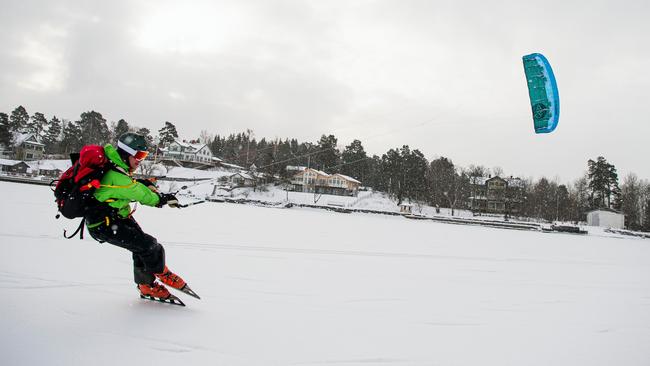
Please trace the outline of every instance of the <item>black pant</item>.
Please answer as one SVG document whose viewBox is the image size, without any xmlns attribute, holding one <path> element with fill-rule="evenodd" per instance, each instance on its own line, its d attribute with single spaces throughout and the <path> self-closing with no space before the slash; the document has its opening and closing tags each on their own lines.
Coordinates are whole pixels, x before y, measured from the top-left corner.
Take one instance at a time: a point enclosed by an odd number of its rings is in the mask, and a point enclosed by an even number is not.
<svg viewBox="0 0 650 366">
<path fill-rule="evenodd" d="M 134 267 L 134 279 L 137 284 L 150 284 L 154 282 L 155 278 L 154 274 L 163 272 L 165 265 L 165 254 L 163 246 L 157 242 L 156 238 L 143 232 L 141 228 L 133 218 L 116 218 L 109 221 L 108 225 L 103 223 L 89 230 L 90 235 L 96 240 L 102 242 L 106 242 L 126 249 L 132 252 Z"/>
</svg>

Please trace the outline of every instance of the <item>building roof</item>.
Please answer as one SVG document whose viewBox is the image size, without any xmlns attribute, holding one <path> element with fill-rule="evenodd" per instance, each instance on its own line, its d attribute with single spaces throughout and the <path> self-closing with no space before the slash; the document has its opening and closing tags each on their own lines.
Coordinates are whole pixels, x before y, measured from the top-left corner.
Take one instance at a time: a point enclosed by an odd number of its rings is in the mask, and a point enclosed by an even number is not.
<svg viewBox="0 0 650 366">
<path fill-rule="evenodd" d="M 197 151 L 202 149 L 203 147 L 207 146 L 207 144 L 201 143 L 196 144 L 194 143 L 187 143 L 189 142 L 175 140 L 176 143 L 185 148 L 189 148 Z"/>
<path fill-rule="evenodd" d="M 222 162 L 221 165 L 227 168 L 245 170 L 245 168 L 238 165 Z"/>
<path fill-rule="evenodd" d="M 508 186 L 512 187 L 523 188 L 524 186 L 524 180 L 517 178 L 509 177 L 511 178 L 505 178 L 505 179 L 508 184 Z"/>
<path fill-rule="evenodd" d="M 326 177 L 330 177 L 331 175 L 325 172 L 315 169 L 308 168 L 310 169 L 307 169 L 317 173 L 318 175 L 322 175 Z"/>
<path fill-rule="evenodd" d="M 196 144 L 190 143 L 184 141 L 174 140 L 175 141 L 171 143 L 175 143 L 182 147 L 184 149 L 185 149 L 189 150 L 184 152 L 191 153 L 195 153 L 195 152 L 200 150 L 207 146 L 207 144 L 201 143 Z M 169 152 L 169 146 L 165 146 L 167 147 L 160 147 L 159 149 L 164 152 Z M 208 147 L 208 151 L 210 151 L 211 153 L 211 151 Z"/>
<path fill-rule="evenodd" d="M 303 171 L 307 169 L 307 167 L 301 166 L 293 166 L 287 165 L 286 168 L 287 171 Z"/>
<path fill-rule="evenodd" d="M 333 174 L 339 176 L 348 181 L 355 183 L 361 184 L 361 182 L 351 177 L 342 174 L 336 173 L 338 174 Z"/>
<path fill-rule="evenodd" d="M 621 212 L 613 209 L 607 208 L 600 208 L 592 210 L 591 210 L 586 213 L 590 214 L 588 213 L 601 212 L 605 212 L 617 214 L 622 214 Z"/>
<path fill-rule="evenodd" d="M 37 142 L 29 142 L 36 145 L 40 145 L 44 146 L 45 145 L 37 141 L 39 140 L 34 134 L 30 133 L 14 133 L 13 135 L 13 139 L 15 146 L 19 146 L 27 140 L 33 136 L 36 141 Z"/>
<path fill-rule="evenodd" d="M 504 178 L 497 176 L 493 176 L 495 177 L 472 177 L 471 176 L 470 181 L 477 185 L 485 185 L 487 182 L 489 180 L 498 178 L 503 180 L 507 182 L 508 186 L 521 188 L 524 186 L 524 182 L 522 179 L 514 177 Z"/>
<path fill-rule="evenodd" d="M 20 162 L 20 160 L 2 159 L 0 159 L 0 165 L 5 166 L 11 166 L 15 165 Z"/>
<path fill-rule="evenodd" d="M 31 161 L 27 162 L 30 168 L 34 170 L 38 169 L 45 170 L 57 170 L 64 171 L 68 169 L 72 165 L 70 160 L 39 160 L 35 161 Z"/>
</svg>

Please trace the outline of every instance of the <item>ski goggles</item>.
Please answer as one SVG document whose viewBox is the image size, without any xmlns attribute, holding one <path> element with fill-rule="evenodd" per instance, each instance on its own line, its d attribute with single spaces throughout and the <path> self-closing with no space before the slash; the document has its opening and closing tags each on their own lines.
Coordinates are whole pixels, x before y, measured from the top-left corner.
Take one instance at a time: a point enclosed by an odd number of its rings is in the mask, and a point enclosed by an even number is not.
<svg viewBox="0 0 650 366">
<path fill-rule="evenodd" d="M 145 159 L 148 156 L 149 152 L 145 150 L 136 150 L 123 143 L 120 141 L 118 141 L 118 148 L 119 148 L 125 151 L 135 158 L 136 160 L 141 161 Z"/>
<path fill-rule="evenodd" d="M 133 155 L 136 160 L 141 161 L 145 159 L 149 154 L 149 152 L 147 151 L 135 151 L 137 152 Z"/>
</svg>

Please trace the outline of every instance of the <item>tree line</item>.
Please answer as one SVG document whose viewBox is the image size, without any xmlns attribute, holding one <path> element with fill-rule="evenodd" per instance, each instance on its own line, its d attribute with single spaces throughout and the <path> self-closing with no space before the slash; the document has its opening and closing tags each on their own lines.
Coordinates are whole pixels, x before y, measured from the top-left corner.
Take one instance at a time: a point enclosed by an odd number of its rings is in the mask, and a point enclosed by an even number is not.
<svg viewBox="0 0 650 366">
<path fill-rule="evenodd" d="M 296 139 L 257 140 L 248 129 L 240 133 L 211 137 L 204 130 L 201 140 L 208 144 L 214 154 L 230 162 L 247 167 L 254 164 L 262 171 L 285 178 L 292 173 L 285 168 L 289 165 L 307 166 L 330 173 L 340 173 L 361 181 L 363 185 L 390 194 L 400 205 L 404 200 L 453 209 L 468 209 L 479 178 L 494 176 L 507 177 L 500 167 L 488 168 L 481 165 L 457 166 L 447 157 L 438 157 L 428 161 L 419 149 L 411 149 L 408 145 L 390 149 L 380 156 L 367 154 L 360 140 L 355 139 L 342 149 L 338 148 L 338 139 L 333 135 L 322 135 L 318 142 L 300 142 Z M 616 167 L 600 155 L 595 160 L 589 159 L 584 173 L 572 183 L 561 184 L 555 180 L 544 177 L 538 179 L 524 178 L 520 180 L 520 189 L 506 191 L 505 195 L 518 195 L 504 198 L 521 200 L 519 216 L 551 221 L 584 221 L 588 211 L 600 208 L 613 209 L 624 213 L 626 226 L 631 229 L 650 231 L 650 183 L 632 173 L 627 175 L 620 186 Z"/>
<path fill-rule="evenodd" d="M 490 168 L 481 165 L 457 166 L 447 157 L 437 157 L 429 161 L 422 152 L 407 145 L 390 149 L 380 156 L 367 154 L 360 139 L 355 139 L 341 149 L 335 135 L 324 135 L 316 142 L 301 142 L 294 138 L 276 139 L 256 138 L 251 130 L 224 136 L 210 135 L 208 131 L 202 131 L 199 137 L 187 142 L 206 143 L 213 154 L 227 162 L 250 168 L 253 164 L 261 171 L 288 181 L 291 173 L 286 166 L 305 166 L 331 173 L 340 173 L 361 181 L 363 185 L 388 194 L 400 204 L 407 200 L 412 202 L 455 209 L 468 209 L 479 178 L 494 176 L 506 177 L 502 168 Z M 598 208 L 610 208 L 624 213 L 626 225 L 629 229 L 650 231 L 650 183 L 632 173 L 627 176 L 620 185 L 616 167 L 600 155 L 594 160 L 588 159 L 585 173 L 571 183 L 563 184 L 545 177 L 535 180 L 528 178 L 521 179 L 520 189 L 511 191 L 521 203 L 519 215 L 551 221 L 584 221 L 588 211 Z M 109 123 L 96 111 L 84 112 L 74 121 L 53 117 L 48 120 L 40 111 L 31 115 L 20 105 L 10 115 L 0 112 L 0 143 L 10 147 L 13 133 L 18 132 L 34 133 L 41 138 L 45 145 L 46 154 L 67 154 L 78 150 L 86 144 L 103 144 L 113 141 L 124 132 L 131 131 L 139 133 L 158 146 L 166 146 L 179 137 L 175 124 L 166 120 L 154 139 L 149 129 L 133 126 L 123 119 Z"/>
</svg>

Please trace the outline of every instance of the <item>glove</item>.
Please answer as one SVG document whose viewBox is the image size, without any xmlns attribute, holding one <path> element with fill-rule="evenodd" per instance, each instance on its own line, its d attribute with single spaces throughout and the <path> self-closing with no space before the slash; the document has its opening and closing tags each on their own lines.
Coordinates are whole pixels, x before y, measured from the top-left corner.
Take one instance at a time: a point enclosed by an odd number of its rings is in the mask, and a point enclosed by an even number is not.
<svg viewBox="0 0 650 366">
<path fill-rule="evenodd" d="M 159 195 L 160 199 L 158 204 L 157 207 L 163 207 L 164 205 L 168 205 L 173 208 L 178 208 L 178 200 L 175 195 L 171 194 L 166 194 L 164 193 Z"/>
</svg>

